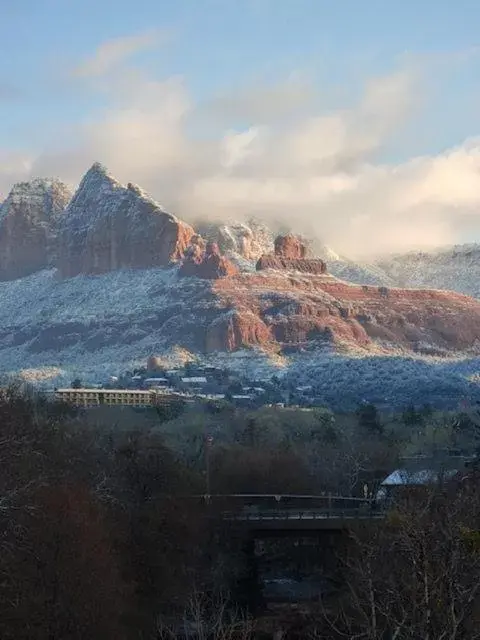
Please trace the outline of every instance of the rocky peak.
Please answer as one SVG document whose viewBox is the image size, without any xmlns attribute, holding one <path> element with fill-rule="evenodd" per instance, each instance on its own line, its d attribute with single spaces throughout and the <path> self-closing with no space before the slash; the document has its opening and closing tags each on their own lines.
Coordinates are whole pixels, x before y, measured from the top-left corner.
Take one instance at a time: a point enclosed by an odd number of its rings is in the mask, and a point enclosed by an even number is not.
<svg viewBox="0 0 480 640">
<path fill-rule="evenodd" d="M 307 249 L 305 244 L 296 236 L 292 234 L 278 236 L 275 240 L 274 245 L 274 253 L 266 254 L 262 255 L 256 264 L 256 271 L 267 269 L 294 271 L 319 275 L 326 273 L 326 263 L 322 260 L 318 258 L 307 258 Z"/>
<path fill-rule="evenodd" d="M 273 244 L 274 234 L 267 226 L 255 219 L 252 219 L 246 222 L 235 222 L 220 225 L 216 224 L 199 224 L 200 233 L 206 238 L 217 243 L 222 254 L 235 261 L 240 263 L 244 260 L 249 261 L 255 261 L 263 254 L 273 251 Z"/>
<path fill-rule="evenodd" d="M 64 278 L 82 273 L 100 273 L 122 268 L 146 268 L 167 265 L 182 258 L 194 232 L 192 228 L 168 212 L 138 187 L 130 183 L 125 187 L 112 176 L 102 164 L 96 162 L 84 176 L 65 214 L 61 228 L 58 267 Z"/>
<path fill-rule="evenodd" d="M 284 235 L 280 235 L 275 238 L 274 245 L 274 253 L 277 257 L 289 259 L 304 259 L 307 255 L 307 246 L 301 241 L 299 237 L 291 233 Z"/>
<path fill-rule="evenodd" d="M 5 201 L 0 206 L 0 279 L 9 280 L 24 276 L 49 266 L 54 256 L 58 222 L 72 196 L 68 187 L 59 180 L 37 178 L 30 181 L 15 184 Z"/>
<path fill-rule="evenodd" d="M 190 247 L 186 251 L 184 260 L 179 272 L 182 277 L 189 276 L 212 280 L 238 274 L 239 270 L 237 266 L 226 257 L 221 255 L 219 247 L 217 243 L 212 241 L 206 242 L 200 235 L 196 235 L 192 238 Z"/>
</svg>

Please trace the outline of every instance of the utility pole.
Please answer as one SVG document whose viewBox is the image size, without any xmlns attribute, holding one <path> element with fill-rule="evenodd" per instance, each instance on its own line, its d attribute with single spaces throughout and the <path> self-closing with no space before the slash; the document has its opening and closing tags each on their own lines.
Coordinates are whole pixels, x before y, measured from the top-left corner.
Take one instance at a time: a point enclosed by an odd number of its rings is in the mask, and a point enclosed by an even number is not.
<svg viewBox="0 0 480 640">
<path fill-rule="evenodd" d="M 205 440 L 205 455 L 206 477 L 206 494 L 208 498 L 211 494 L 210 469 L 210 453 L 211 447 L 213 443 L 213 437 L 207 434 Z"/>
</svg>

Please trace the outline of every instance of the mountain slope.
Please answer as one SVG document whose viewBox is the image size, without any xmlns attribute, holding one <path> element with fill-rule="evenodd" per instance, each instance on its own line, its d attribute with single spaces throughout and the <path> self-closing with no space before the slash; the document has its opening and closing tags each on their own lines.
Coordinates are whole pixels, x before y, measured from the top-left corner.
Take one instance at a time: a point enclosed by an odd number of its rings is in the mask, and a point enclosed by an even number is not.
<svg viewBox="0 0 480 640">
<path fill-rule="evenodd" d="M 465 244 L 429 252 L 411 252 L 390 257 L 378 261 L 376 265 L 399 286 L 410 287 L 425 287 L 452 290 L 476 297 L 480 297 L 480 244 Z"/>
<path fill-rule="evenodd" d="M 75 375 L 89 381 L 130 368 L 153 354 L 181 353 L 222 364 L 228 368 L 261 367 L 269 375 L 280 365 L 291 381 L 311 379 L 324 397 L 331 397 L 333 380 L 322 381 L 331 361 L 340 373 L 351 362 L 382 362 L 387 369 L 428 358 L 445 363 L 463 358 L 466 369 L 456 374 L 454 389 L 471 389 L 473 382 L 465 382 L 467 375 L 477 374 L 480 339 L 480 301 L 453 292 L 392 287 L 399 280 L 411 285 L 426 283 L 435 286 L 469 287 L 476 291 L 478 247 L 462 248 L 432 255 L 417 254 L 369 265 L 347 260 L 324 245 L 312 243 L 313 256 L 309 258 L 307 246 L 291 233 L 275 239 L 271 230 L 255 221 L 246 224 L 212 225 L 202 228 L 203 238 L 132 184 L 122 185 L 97 163 L 86 174 L 72 199 L 59 182 L 37 181 L 16 188 L 1 208 L 0 230 L 24 228 L 14 221 L 28 221 L 27 229 L 43 230 L 43 253 L 37 255 L 38 243 L 21 244 L 22 234 L 6 245 L 1 259 L 26 273 L 54 262 L 58 267 L 0 284 L 0 367 L 3 372 L 29 369 L 29 376 L 51 378 L 68 382 Z M 30 246 L 30 251 L 19 252 L 19 263 L 12 263 L 13 248 Z M 436 387 L 452 397 L 448 387 L 435 377 Z M 336 273 L 361 283 L 356 285 L 337 278 Z M 369 371 L 372 386 L 384 384 Z M 391 388 L 402 383 L 398 375 Z M 471 276 L 461 276 L 470 268 Z"/>
<path fill-rule="evenodd" d="M 63 277 L 70 277 L 82 273 L 102 273 L 123 268 L 145 268 L 168 264 L 181 258 L 195 232 L 191 227 L 166 211 L 139 188 L 131 183 L 126 188 L 113 178 L 101 164 L 95 163 L 83 178 L 63 217 L 60 229 L 57 267 Z"/>
<path fill-rule="evenodd" d="M 9 280 L 24 276 L 47 267 L 55 258 L 55 246 L 59 221 L 72 195 L 67 186 L 58 180 L 48 179 L 35 179 L 29 182 L 18 183 L 14 186 L 6 199 L 0 206 L 0 280 Z"/>
<path fill-rule="evenodd" d="M 23 279 L 0 283 L 0 362 L 3 371 L 53 368 L 77 373 L 85 379 L 126 369 L 150 355 L 168 353 L 175 345 L 201 357 L 222 359 L 226 365 L 234 367 L 238 361 L 232 351 L 237 351 L 254 360 L 256 348 L 267 354 L 283 354 L 288 358 L 302 358 L 315 351 L 362 354 L 366 356 L 433 353 L 458 356 L 477 353 L 480 334 L 480 302 L 461 295 L 433 291 L 383 290 L 378 288 L 349 285 L 327 275 L 319 276 L 277 271 L 268 271 L 209 280 L 179 276 L 177 267 L 143 270 L 121 270 L 100 275 L 59 279 L 55 270 L 46 270 Z M 233 353 L 226 361 L 222 353 Z"/>
<path fill-rule="evenodd" d="M 272 253 L 274 246 L 275 234 L 273 230 L 257 219 L 251 219 L 245 222 L 238 222 L 227 224 L 199 224 L 198 231 L 208 240 L 216 242 L 223 253 L 237 264 L 242 271 L 247 272 L 254 271 L 256 262 L 262 255 Z M 328 263 L 329 273 L 341 279 L 357 284 L 395 286 L 396 281 L 377 264 L 355 261 L 338 254 L 332 249 L 316 238 L 305 239 L 312 254 Z"/>
</svg>

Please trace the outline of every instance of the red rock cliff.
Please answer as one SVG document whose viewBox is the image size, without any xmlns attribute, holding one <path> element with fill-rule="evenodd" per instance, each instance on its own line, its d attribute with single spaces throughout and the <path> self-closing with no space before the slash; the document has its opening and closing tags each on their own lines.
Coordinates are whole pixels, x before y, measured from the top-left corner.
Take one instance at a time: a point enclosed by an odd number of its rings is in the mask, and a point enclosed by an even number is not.
<svg viewBox="0 0 480 640">
<path fill-rule="evenodd" d="M 221 255 L 217 244 L 211 241 L 205 245 L 203 239 L 198 236 L 194 236 L 191 245 L 187 251 L 184 259 L 179 271 L 179 275 L 183 277 L 190 276 L 211 280 L 235 275 L 239 273 L 239 269 L 229 260 L 224 256 Z"/>
<path fill-rule="evenodd" d="M 14 186 L 4 203 L 0 205 L 0 280 L 9 280 L 25 276 L 50 266 L 55 257 L 57 226 L 72 195 L 66 185 L 57 180 L 35 179 L 29 182 L 19 183 Z"/>
<path fill-rule="evenodd" d="M 320 259 L 307 258 L 307 249 L 304 243 L 297 237 L 292 234 L 288 234 L 283 236 L 278 236 L 275 240 L 274 254 L 265 254 L 261 256 L 257 262 L 256 267 L 257 271 L 269 269 L 292 271 L 315 274 L 322 274 L 326 272 L 326 263 Z"/>
<path fill-rule="evenodd" d="M 468 350 L 479 351 L 480 337 L 480 302 L 472 298 L 451 292 L 420 290 L 388 289 L 384 287 L 350 285 L 327 275 L 308 275 L 279 272 L 260 271 L 255 274 L 244 274 L 215 281 L 212 286 L 219 307 L 237 310 L 241 318 L 249 311 L 248 322 L 234 321 L 215 323 L 207 329 L 207 346 L 209 350 L 228 350 L 248 345 L 256 345 L 279 349 L 303 349 L 314 343 L 333 345 L 340 344 L 357 349 L 387 353 L 399 349 L 406 351 L 439 355 Z"/>
<path fill-rule="evenodd" d="M 131 184 L 125 187 L 119 183 L 99 164 L 94 164 L 82 180 L 63 217 L 59 236 L 58 267 L 62 276 L 68 277 L 83 273 L 100 273 L 123 268 L 146 268 L 167 265 L 182 258 L 194 232 L 192 228 L 164 210 L 136 186 Z"/>
</svg>

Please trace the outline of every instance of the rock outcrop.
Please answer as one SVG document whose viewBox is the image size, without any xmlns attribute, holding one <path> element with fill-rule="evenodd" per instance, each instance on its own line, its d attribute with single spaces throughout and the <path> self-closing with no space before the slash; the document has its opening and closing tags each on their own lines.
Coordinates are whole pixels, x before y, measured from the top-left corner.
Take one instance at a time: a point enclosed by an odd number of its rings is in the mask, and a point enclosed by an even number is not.
<svg viewBox="0 0 480 640">
<path fill-rule="evenodd" d="M 452 292 L 420 290 L 389 289 L 385 287 L 351 285 L 327 275 L 309 275 L 260 271 L 255 274 L 245 274 L 216 281 L 212 286 L 222 308 L 250 311 L 267 329 L 264 345 L 288 350 L 309 348 L 314 344 L 342 345 L 358 350 L 387 353 L 400 349 L 409 352 L 442 355 L 468 351 L 480 352 L 480 301 Z M 225 340 L 224 349 L 230 349 L 233 341 Z M 246 343 L 248 338 L 244 337 L 236 343 Z"/>
<path fill-rule="evenodd" d="M 123 268 L 146 268 L 167 265 L 182 258 L 194 232 L 191 227 L 166 211 L 133 183 L 125 187 L 108 174 L 104 167 L 97 163 L 84 176 L 63 217 L 59 237 L 58 269 L 63 277 L 69 277 L 82 273 L 96 274 Z"/>
<path fill-rule="evenodd" d="M 307 249 L 305 244 L 296 236 L 292 234 L 289 234 L 276 237 L 274 245 L 274 254 L 263 254 L 256 264 L 257 271 L 268 269 L 295 271 L 319 275 L 326 273 L 326 264 L 323 260 L 316 258 L 307 258 Z"/>
<path fill-rule="evenodd" d="M 298 237 L 293 234 L 289 233 L 290 234 L 277 236 L 274 242 L 274 252 L 275 256 L 280 258 L 297 260 L 306 258 L 307 254 L 307 249 L 305 244 Z"/>
<path fill-rule="evenodd" d="M 36 179 L 31 181 L 16 184 L 4 202 L 0 206 L 0 280 L 9 280 L 22 277 L 48 267 L 55 258 L 55 246 L 58 222 L 72 196 L 67 186 L 58 180 Z"/>
<path fill-rule="evenodd" d="M 192 238 L 191 244 L 187 251 L 184 259 L 179 271 L 179 275 L 183 277 L 196 277 L 209 280 L 213 280 L 238 274 L 240 270 L 233 263 L 224 256 L 221 255 L 218 245 L 212 241 L 207 243 L 199 236 L 197 235 Z"/>
<path fill-rule="evenodd" d="M 263 253 L 269 253 L 273 251 L 274 234 L 267 226 L 255 219 L 251 219 L 247 223 L 239 222 L 218 225 L 214 224 L 199 224 L 199 231 L 206 239 L 217 243 L 222 254 L 226 255 L 230 258 L 236 260 L 256 261 Z"/>
<path fill-rule="evenodd" d="M 264 347 L 272 341 L 272 337 L 269 329 L 259 316 L 249 310 L 242 309 L 229 311 L 214 320 L 208 327 L 206 333 L 205 351 L 208 353 L 219 351 L 235 351 L 242 348 L 256 346 Z"/>
</svg>

